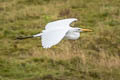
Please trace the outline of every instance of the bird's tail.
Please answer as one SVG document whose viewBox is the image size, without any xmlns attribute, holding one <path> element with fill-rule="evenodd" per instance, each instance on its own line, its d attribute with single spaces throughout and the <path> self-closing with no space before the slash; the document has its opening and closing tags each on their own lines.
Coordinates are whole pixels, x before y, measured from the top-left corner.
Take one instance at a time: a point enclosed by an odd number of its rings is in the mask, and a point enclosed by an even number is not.
<svg viewBox="0 0 120 80">
<path fill-rule="evenodd" d="M 37 37 L 41 37 L 42 33 L 39 33 L 39 34 L 28 36 L 20 36 L 15 39 L 17 39 L 21 40 L 31 38 Z"/>
</svg>

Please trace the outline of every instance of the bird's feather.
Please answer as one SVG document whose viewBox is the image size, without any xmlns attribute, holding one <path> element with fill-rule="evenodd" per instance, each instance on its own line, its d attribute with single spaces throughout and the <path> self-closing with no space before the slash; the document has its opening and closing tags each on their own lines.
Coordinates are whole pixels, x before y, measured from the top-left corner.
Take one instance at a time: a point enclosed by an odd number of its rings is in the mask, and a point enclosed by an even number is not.
<svg viewBox="0 0 120 80">
<path fill-rule="evenodd" d="M 69 25 L 73 22 L 78 20 L 75 18 L 68 18 L 70 19 L 65 19 L 52 22 L 48 23 L 45 27 L 45 30 L 49 30 L 62 27 L 69 27 Z"/>
<path fill-rule="evenodd" d="M 45 48 L 49 48 L 53 46 L 54 45 L 58 44 L 64 37 L 67 32 L 68 32 L 69 28 L 58 28 L 60 29 L 48 30 L 44 31 L 44 32 L 41 37 L 42 37 L 42 46 Z"/>
</svg>

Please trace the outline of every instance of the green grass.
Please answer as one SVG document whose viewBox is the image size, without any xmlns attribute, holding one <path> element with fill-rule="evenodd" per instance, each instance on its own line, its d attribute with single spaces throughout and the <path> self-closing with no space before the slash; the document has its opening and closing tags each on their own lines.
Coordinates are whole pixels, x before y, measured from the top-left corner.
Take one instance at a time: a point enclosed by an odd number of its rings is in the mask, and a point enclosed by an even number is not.
<svg viewBox="0 0 120 80">
<path fill-rule="evenodd" d="M 0 80 L 81 80 L 120 80 L 120 9 L 119 0 L 62 0 L 0 0 Z M 41 42 L 40 38 L 36 38 L 23 40 L 16 40 L 15 38 L 19 36 L 26 36 L 35 34 L 41 32 L 44 28 L 47 23 L 56 20 L 63 19 L 66 18 L 76 18 L 79 20 L 71 25 L 77 27 L 93 29 L 93 32 L 87 33 L 81 33 L 80 39 L 74 41 L 68 40 L 63 40 L 57 45 L 49 49 L 42 49 Z"/>
</svg>

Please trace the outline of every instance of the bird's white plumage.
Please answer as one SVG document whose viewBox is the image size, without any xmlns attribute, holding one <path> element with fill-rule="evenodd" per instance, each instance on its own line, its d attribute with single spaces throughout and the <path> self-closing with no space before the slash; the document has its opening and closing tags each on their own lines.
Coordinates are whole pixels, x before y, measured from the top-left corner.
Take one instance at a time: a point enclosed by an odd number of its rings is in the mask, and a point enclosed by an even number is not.
<svg viewBox="0 0 120 80">
<path fill-rule="evenodd" d="M 51 30 L 47 31 L 44 31 L 44 32 L 41 37 L 42 37 L 42 44 L 43 48 L 50 48 L 52 46 L 57 44 L 62 40 L 69 29 L 70 28 L 60 28 L 58 29 Z"/>
<path fill-rule="evenodd" d="M 64 37 L 68 31 L 71 27 L 69 26 L 72 22 L 78 20 L 74 18 L 72 18 L 68 19 L 60 20 L 48 23 L 45 27 L 45 29 L 42 34 L 41 39 L 42 37 L 42 46 L 45 48 L 49 48 L 54 45 L 58 44 Z"/>
<path fill-rule="evenodd" d="M 30 36 L 25 37 L 21 38 L 17 38 L 19 39 L 23 39 L 37 37 L 41 37 L 42 44 L 43 48 L 49 48 L 57 44 L 64 38 L 74 40 L 78 39 L 80 36 L 80 32 L 87 31 L 91 31 L 93 30 L 79 28 L 75 27 L 74 28 L 69 25 L 74 21 L 77 21 L 77 19 L 73 18 L 68 18 L 70 19 L 65 19 L 52 22 L 48 23 L 45 27 L 45 31 L 44 29 L 41 33 Z"/>
<path fill-rule="evenodd" d="M 69 26 L 73 21 L 77 21 L 77 19 L 73 18 L 69 18 L 71 19 L 65 19 L 52 22 L 49 23 L 45 26 L 45 30 L 56 29 L 54 28 L 59 28 L 64 27 L 62 28 L 66 27 L 70 27 Z"/>
</svg>

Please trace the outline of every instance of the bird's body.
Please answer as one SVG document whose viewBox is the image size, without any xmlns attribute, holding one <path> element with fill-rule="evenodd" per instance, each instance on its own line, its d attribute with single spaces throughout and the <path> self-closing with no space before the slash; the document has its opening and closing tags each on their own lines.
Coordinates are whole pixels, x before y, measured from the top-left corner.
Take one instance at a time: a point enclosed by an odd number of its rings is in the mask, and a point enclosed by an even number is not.
<svg viewBox="0 0 120 80">
<path fill-rule="evenodd" d="M 72 40 L 75 40 L 79 38 L 80 36 L 80 32 L 79 32 L 72 30 L 77 28 L 73 28 L 69 30 L 66 34 L 64 38 Z"/>
<path fill-rule="evenodd" d="M 43 48 L 49 48 L 57 44 L 64 38 L 71 39 L 71 40 L 75 40 L 79 38 L 80 36 L 80 32 L 85 31 L 92 31 L 88 29 L 76 28 L 71 27 L 70 25 L 73 21 L 77 21 L 77 19 L 73 18 L 69 18 L 71 19 L 65 19 L 52 22 L 48 23 L 45 27 L 45 30 L 41 31 L 43 32 L 32 36 L 33 37 L 41 37 L 42 41 L 42 44 Z M 32 38 L 30 37 L 25 37 L 28 38 Z"/>
</svg>

